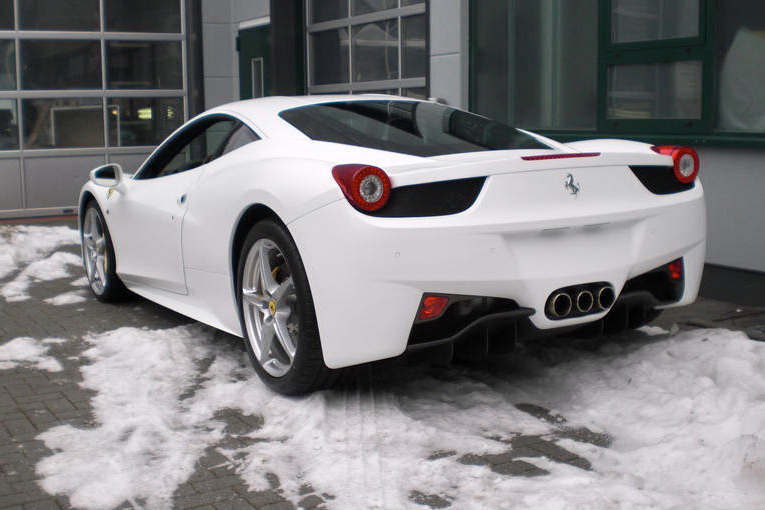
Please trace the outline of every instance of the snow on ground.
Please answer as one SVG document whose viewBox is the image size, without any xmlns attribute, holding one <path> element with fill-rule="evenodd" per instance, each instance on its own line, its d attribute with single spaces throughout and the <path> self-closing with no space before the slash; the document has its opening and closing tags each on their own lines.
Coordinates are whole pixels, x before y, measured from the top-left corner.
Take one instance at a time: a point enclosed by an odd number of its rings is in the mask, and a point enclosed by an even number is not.
<svg viewBox="0 0 765 510">
<path fill-rule="evenodd" d="M 87 301 L 87 299 L 81 291 L 71 291 L 64 293 L 60 294 L 51 298 L 45 299 L 45 302 L 51 304 L 55 306 L 59 306 L 75 304 L 80 303 Z"/>
<path fill-rule="evenodd" d="M 67 266 L 71 265 L 76 266 L 81 266 L 82 260 L 80 256 L 67 252 L 56 252 L 46 258 L 34 261 L 27 266 L 12 280 L 3 286 L 0 290 L 0 294 L 9 302 L 23 301 L 30 298 L 27 292 L 31 284 L 35 281 L 44 281 L 65 278 L 71 276 Z"/>
<path fill-rule="evenodd" d="M 53 343 L 59 343 L 59 339 L 52 339 L 41 342 L 32 338 L 26 337 L 21 337 L 0 345 L 0 370 L 5 370 L 20 367 L 31 368 L 35 368 L 52 372 L 59 372 L 63 369 L 59 361 L 52 357 L 47 355 L 48 347 L 44 344 Z"/>
<path fill-rule="evenodd" d="M 664 335 L 655 329 L 634 333 L 593 353 L 565 347 L 529 349 L 471 368 L 399 362 L 363 370 L 357 381 L 343 389 L 320 392 L 302 398 L 285 398 L 269 392 L 256 378 L 243 351 L 197 325 L 165 330 L 121 329 L 86 338 L 93 346 L 84 353 L 83 385 L 97 393 L 92 402 L 97 423 L 93 428 L 53 427 L 39 437 L 55 452 L 37 465 L 42 487 L 50 493 L 68 494 L 76 508 L 109 508 L 126 501 L 142 501 L 150 508 L 170 506 L 173 490 L 193 473 L 196 460 L 228 434 L 215 414 L 227 408 L 262 417 L 263 425 L 250 433 L 250 446 L 221 450 L 230 460 L 230 467 L 254 489 L 268 488 L 267 473 L 276 474 L 285 497 L 297 503 L 301 484 L 310 484 L 316 492 L 333 494 L 326 507 L 337 509 L 412 507 L 411 492 L 437 495 L 456 508 L 757 508 L 765 498 L 765 344 L 753 342 L 740 333 L 723 330 L 697 330 Z M 542 434 L 592 463 L 591 471 L 539 457 L 523 459 L 550 472 L 533 478 L 497 474 L 485 466 L 460 463 L 462 456 L 506 453 L 514 436 Z M 614 440 L 608 448 L 553 435 L 560 426 L 522 411 L 516 405 L 529 403 L 549 409 L 571 426 L 609 434 Z"/>
<path fill-rule="evenodd" d="M 65 245 L 79 244 L 79 235 L 77 230 L 64 226 L 0 225 L 0 279 L 5 278 L 23 265 L 38 259 L 42 256 L 53 251 L 59 247 Z"/>
</svg>

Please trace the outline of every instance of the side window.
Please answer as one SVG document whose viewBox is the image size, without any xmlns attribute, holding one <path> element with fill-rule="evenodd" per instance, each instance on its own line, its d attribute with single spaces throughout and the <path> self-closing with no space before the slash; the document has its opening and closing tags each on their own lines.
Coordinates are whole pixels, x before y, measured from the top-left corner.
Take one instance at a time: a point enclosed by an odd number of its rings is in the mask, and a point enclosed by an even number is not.
<svg viewBox="0 0 765 510">
<path fill-rule="evenodd" d="M 237 149 L 252 142 L 261 139 L 245 125 L 240 125 L 230 136 L 227 141 L 221 152 L 221 156 Z"/>
<path fill-rule="evenodd" d="M 139 179 L 150 179 L 174 174 L 192 169 L 207 163 L 220 156 L 223 148 L 242 124 L 238 120 L 222 116 L 214 116 L 201 119 L 179 133 L 160 151 L 148 162 L 137 177 Z"/>
</svg>

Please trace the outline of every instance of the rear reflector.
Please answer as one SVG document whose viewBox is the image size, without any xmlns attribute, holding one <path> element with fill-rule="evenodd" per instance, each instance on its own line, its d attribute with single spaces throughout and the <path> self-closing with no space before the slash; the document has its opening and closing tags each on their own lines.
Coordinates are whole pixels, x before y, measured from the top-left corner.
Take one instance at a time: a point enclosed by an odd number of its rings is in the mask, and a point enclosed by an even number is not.
<svg viewBox="0 0 765 510">
<path fill-rule="evenodd" d="M 682 258 L 669 263 L 667 267 L 669 271 L 670 276 L 672 280 L 681 280 L 683 277 L 683 262 Z"/>
<path fill-rule="evenodd" d="M 581 158 L 594 157 L 600 156 L 601 153 L 597 152 L 591 153 L 572 153 L 556 154 L 548 155 L 526 156 L 520 159 L 528 161 L 547 160 L 558 159 Z"/>
<path fill-rule="evenodd" d="M 423 298 L 418 315 L 419 320 L 433 319 L 441 315 L 448 303 L 448 297 L 428 295 Z"/>
</svg>

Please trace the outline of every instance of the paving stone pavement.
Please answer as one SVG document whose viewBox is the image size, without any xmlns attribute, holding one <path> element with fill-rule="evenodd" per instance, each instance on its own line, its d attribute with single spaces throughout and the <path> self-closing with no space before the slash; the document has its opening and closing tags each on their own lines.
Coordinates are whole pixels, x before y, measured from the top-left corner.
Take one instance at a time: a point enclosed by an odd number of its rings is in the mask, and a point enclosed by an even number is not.
<svg viewBox="0 0 765 510">
<path fill-rule="evenodd" d="M 51 496 L 40 489 L 34 467 L 40 459 L 51 453 L 36 436 L 55 425 L 68 424 L 78 427 L 94 426 L 90 403 L 93 393 L 80 387 L 80 355 L 88 347 L 82 337 L 87 334 L 103 332 L 126 326 L 162 329 L 190 323 L 189 319 L 137 297 L 119 305 L 107 305 L 90 298 L 81 303 L 59 306 L 48 304 L 43 300 L 74 290 L 70 283 L 83 275 L 78 268 L 70 278 L 33 284 L 28 291 L 33 299 L 17 302 L 6 302 L 0 296 L 0 345 L 16 337 L 67 338 L 67 342 L 50 344 L 50 353 L 62 363 L 64 371 L 50 372 L 28 368 L 0 370 L 0 508 L 48 509 L 71 508 L 68 498 Z M 241 447 L 247 444 L 246 434 L 262 426 L 262 419 L 231 410 L 215 417 L 227 424 L 225 442 L 209 448 L 198 461 L 194 475 L 175 491 L 173 502 L 175 508 L 257 509 L 280 510 L 295 507 L 280 495 L 280 481 L 274 476 L 270 479 L 271 490 L 252 492 L 226 464 L 227 459 L 217 451 L 217 447 Z M 540 476 L 548 472 L 518 458 L 542 457 L 583 469 L 590 469 L 589 461 L 570 452 L 555 443 L 562 438 L 604 446 L 610 445 L 611 437 L 586 430 L 569 427 L 563 418 L 550 415 L 545 409 L 531 404 L 517 404 L 518 409 L 554 425 L 556 433 L 546 436 L 516 436 L 509 439 L 496 439 L 507 444 L 507 452 L 491 455 L 464 455 L 457 461 L 467 465 L 479 465 L 505 476 Z M 728 327 L 747 331 L 755 339 L 761 329 L 765 339 L 765 308 L 741 306 L 734 304 L 702 298 L 692 307 L 666 312 L 656 323 L 667 328 L 677 323 L 682 327 Z M 331 495 L 317 493 L 308 485 L 301 489 L 300 507 L 308 509 L 331 507 Z M 411 501 L 434 508 L 448 508 L 452 503 L 442 496 L 414 490 L 409 496 Z M 240 339 L 222 333 L 216 336 L 220 341 L 241 345 Z M 453 456 L 455 451 L 433 452 L 430 460 Z M 64 249 L 79 254 L 78 247 L 68 246 Z M 15 275 L 9 275 L 0 284 L 9 281 Z"/>
</svg>

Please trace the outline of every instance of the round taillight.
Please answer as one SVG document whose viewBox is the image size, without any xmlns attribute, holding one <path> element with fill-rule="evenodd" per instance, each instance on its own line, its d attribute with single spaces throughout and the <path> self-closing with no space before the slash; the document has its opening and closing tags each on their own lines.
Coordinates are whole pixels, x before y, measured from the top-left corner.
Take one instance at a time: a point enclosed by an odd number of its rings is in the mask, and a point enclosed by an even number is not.
<svg viewBox="0 0 765 510">
<path fill-rule="evenodd" d="M 348 200 L 353 206 L 363 211 L 370 212 L 378 210 L 386 204 L 390 195 L 391 185 L 390 179 L 382 169 L 373 166 L 358 164 L 337 165 L 332 170 L 333 176 Z"/>
<path fill-rule="evenodd" d="M 671 156 L 673 160 L 673 167 L 675 176 L 680 183 L 688 184 L 692 182 L 698 175 L 700 165 L 697 153 L 692 149 L 687 147 L 673 146 L 655 146 L 651 148 L 658 153 Z"/>
</svg>

